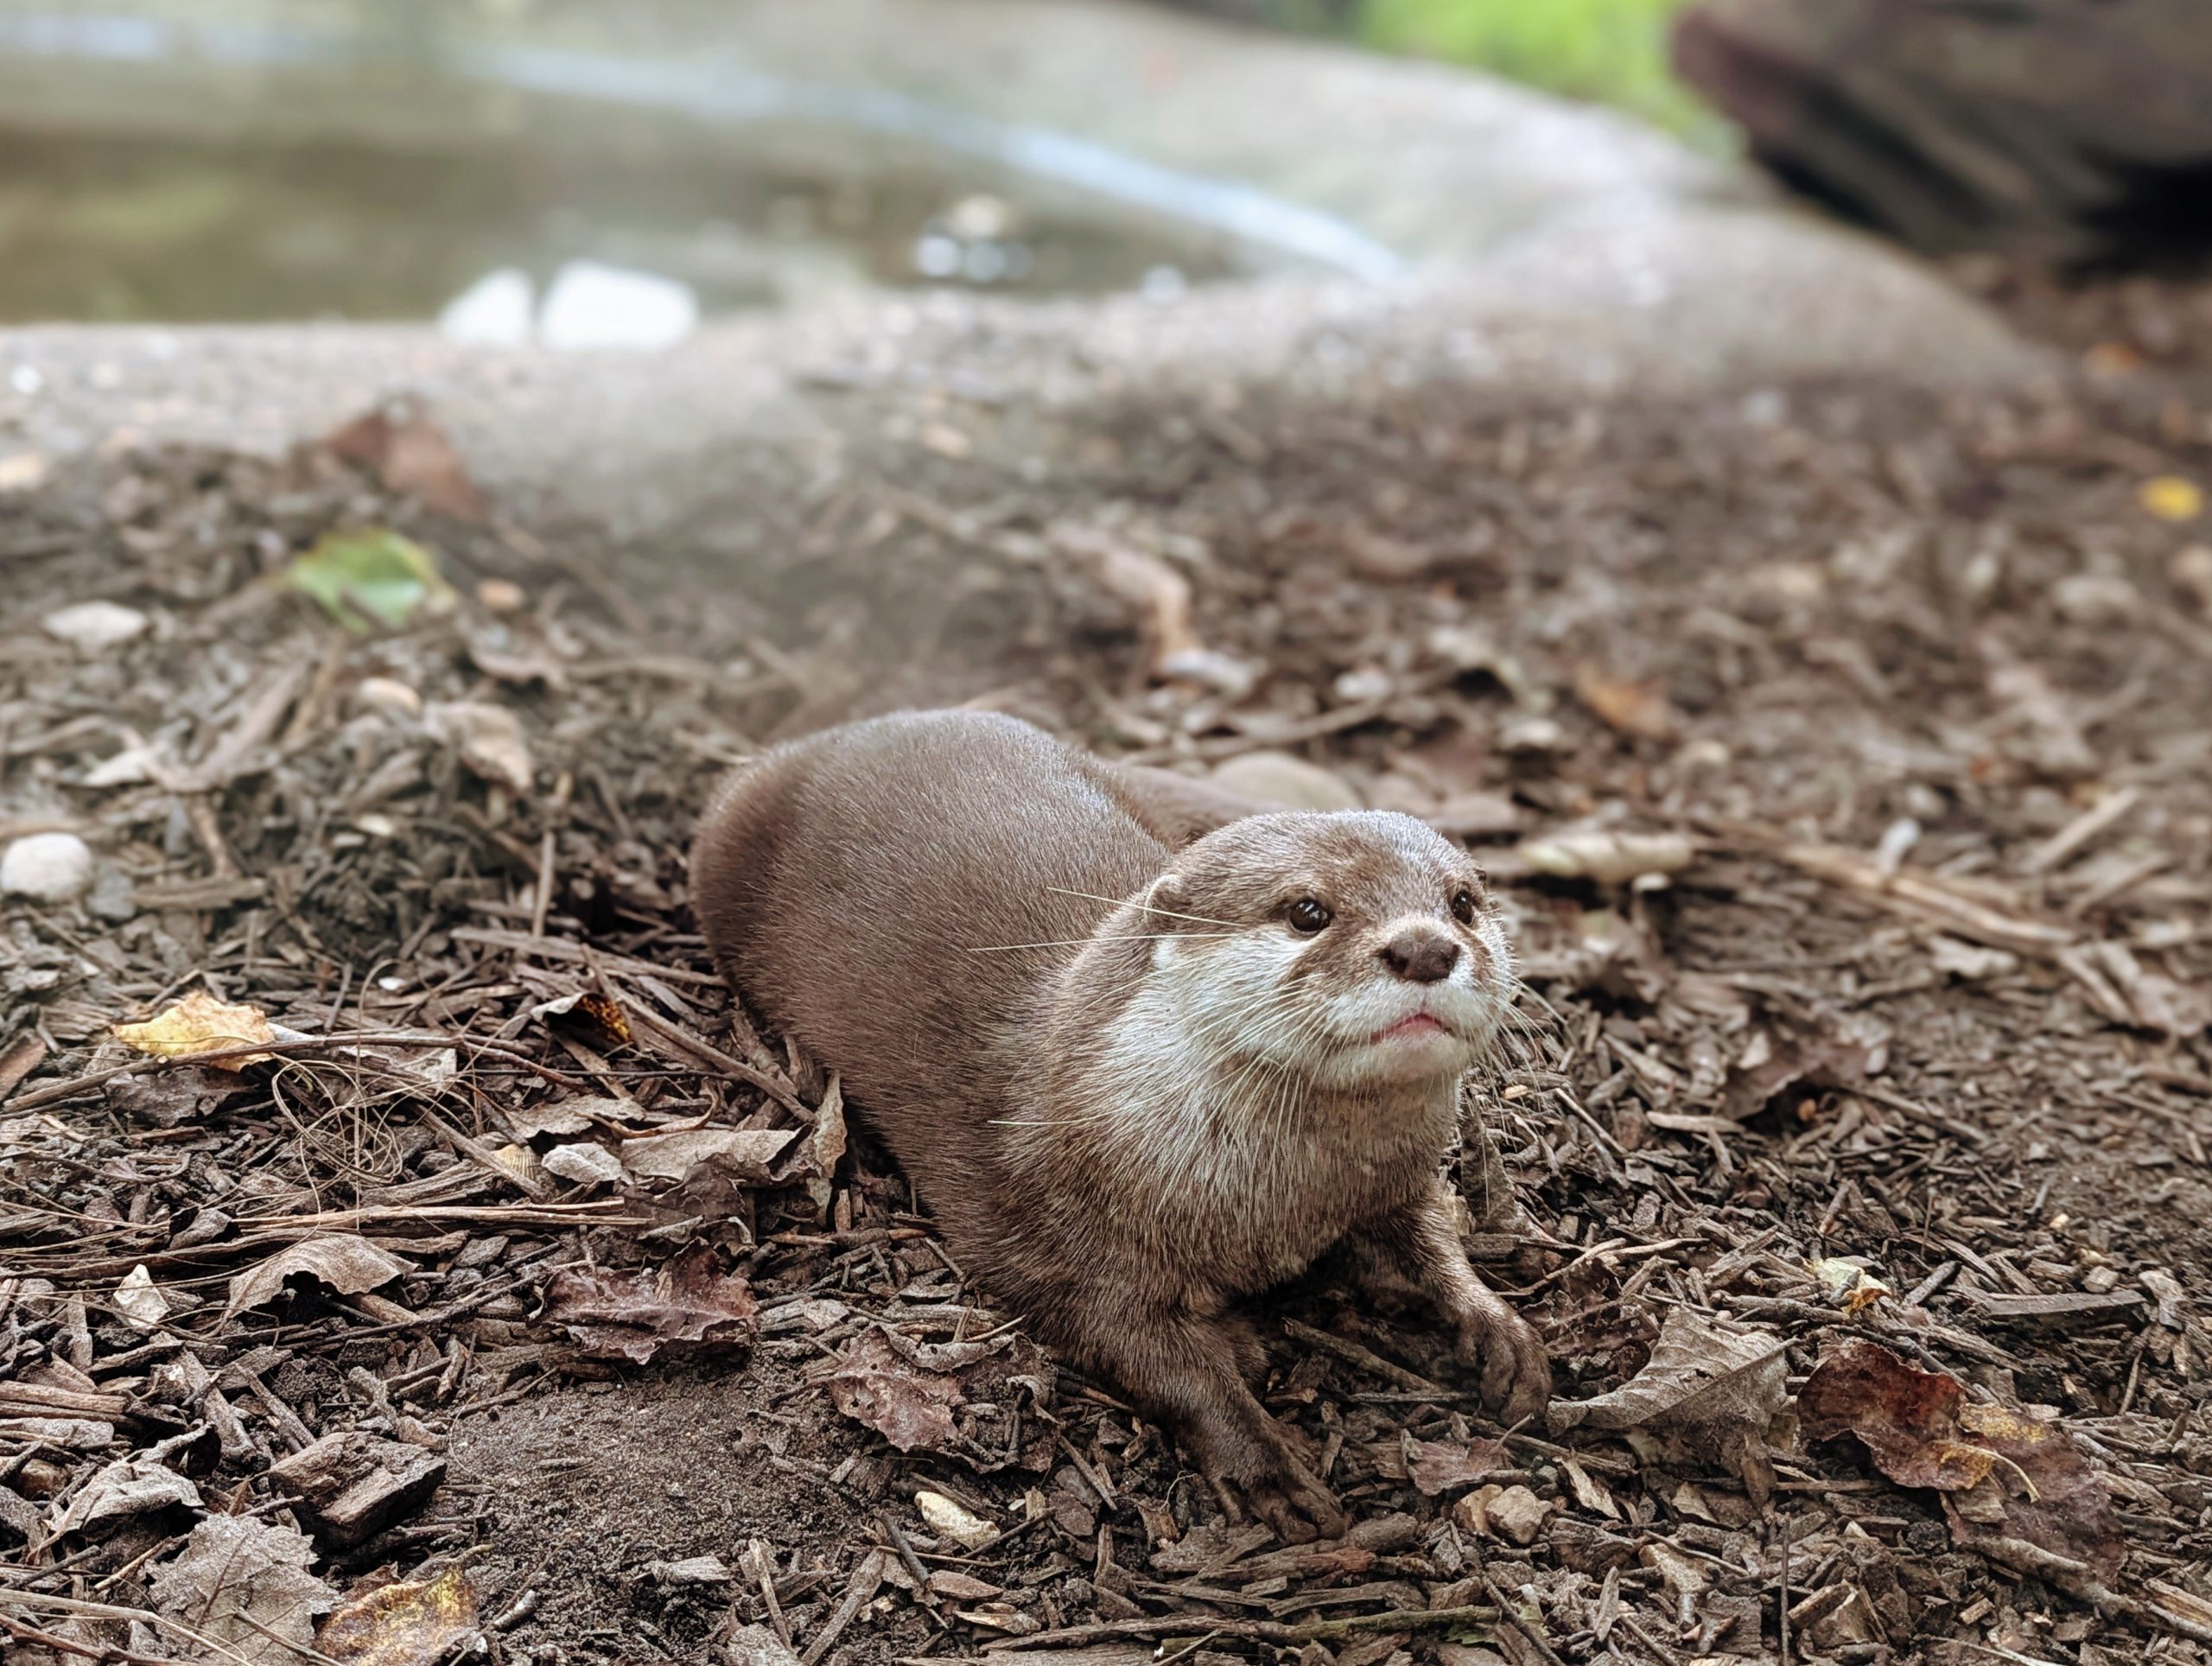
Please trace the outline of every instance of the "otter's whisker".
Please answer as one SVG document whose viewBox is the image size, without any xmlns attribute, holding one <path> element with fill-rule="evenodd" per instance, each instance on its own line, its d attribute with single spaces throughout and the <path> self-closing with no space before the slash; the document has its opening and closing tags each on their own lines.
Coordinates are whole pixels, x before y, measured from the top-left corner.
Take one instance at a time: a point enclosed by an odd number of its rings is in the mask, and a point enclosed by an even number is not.
<svg viewBox="0 0 2212 1666">
<path fill-rule="evenodd" d="M 1052 947 L 1084 946 L 1092 942 L 1160 940 L 1180 938 L 1211 938 L 1226 937 L 1234 934 L 1226 931 L 1199 933 L 1176 932 L 1115 934 L 1103 934 L 1084 938 L 988 945 L 969 945 L 964 951 L 971 953 L 988 953 Z"/>
<path fill-rule="evenodd" d="M 1046 887 L 1049 893 L 1117 906 L 1126 905 L 1150 913 L 1226 927 L 1233 931 L 1245 929 L 1237 923 L 1213 918 L 1199 916 L 1158 907 L 1130 899 L 1112 897 L 1056 887 Z"/>
<path fill-rule="evenodd" d="M 1564 1022 L 1563 1015 L 1541 992 L 1517 975 L 1511 975 L 1511 982 L 1514 993 L 1516 996 L 1526 995 L 1555 1022 Z"/>
</svg>

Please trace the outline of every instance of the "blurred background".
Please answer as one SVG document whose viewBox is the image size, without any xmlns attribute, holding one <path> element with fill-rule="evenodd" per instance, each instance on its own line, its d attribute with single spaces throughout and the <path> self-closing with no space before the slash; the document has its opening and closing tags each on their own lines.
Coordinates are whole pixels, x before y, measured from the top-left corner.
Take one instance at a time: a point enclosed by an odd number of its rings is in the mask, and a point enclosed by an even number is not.
<svg viewBox="0 0 2212 1666">
<path fill-rule="evenodd" d="M 1021 130 L 979 92 L 1007 20 L 992 18 L 963 65 L 957 21 L 923 53 L 825 24 L 811 33 L 760 7 L 597 7 L 543 0 L 400 0 L 271 7 L 247 0 L 7 1 L 0 17 L 0 321 L 428 320 L 468 340 L 651 343 L 679 336 L 698 315 L 918 285 L 1020 293 L 1154 292 L 1313 256 L 1299 227 L 1249 236 L 1252 207 L 1203 182 L 1151 177 L 1146 152 Z M 2025 255 L 2066 271 L 2189 259 L 2212 232 L 2212 46 L 2185 4 L 2152 0 L 2096 6 L 2033 0 L 1979 8 L 1876 0 L 1190 0 L 1250 34 L 1434 60 L 1636 116 L 1712 158 L 1746 154 L 1810 200 L 1930 253 Z M 1053 76 L 1020 110 L 1025 124 L 1081 134 L 1096 91 Z M 1130 111 L 1092 124 L 1135 137 Z M 1284 111 L 1284 150 L 1297 149 L 1296 111 Z M 1344 136 L 1310 135 L 1316 154 Z"/>
<path fill-rule="evenodd" d="M 1015 294 L 1172 288 L 1254 264 L 1198 211 L 1170 226 L 1109 221 L 1046 191 L 1011 189 L 961 133 L 956 110 L 874 111 L 850 87 L 845 110 L 804 107 L 836 95 L 744 67 L 751 52 L 744 12 L 659 6 L 644 35 L 690 35 L 671 55 L 637 54 L 622 10 L 502 0 L 271 8 L 235 3 L 81 7 L 10 0 L 0 20 L 0 322 L 438 318 L 473 340 L 518 339 L 537 308 L 556 343 L 607 329 L 655 339 L 696 315 L 900 286 L 950 285 Z M 1440 60 L 1638 113 L 1715 150 L 1732 143 L 1727 124 L 1694 99 L 1668 67 L 1672 0 L 1565 0 L 1537 6 L 1471 0 L 1230 0 L 1201 8 L 1250 27 Z M 549 111 L 566 93 L 595 99 L 588 130 Z M 726 54 L 731 79 L 702 99 L 696 63 Z"/>
</svg>

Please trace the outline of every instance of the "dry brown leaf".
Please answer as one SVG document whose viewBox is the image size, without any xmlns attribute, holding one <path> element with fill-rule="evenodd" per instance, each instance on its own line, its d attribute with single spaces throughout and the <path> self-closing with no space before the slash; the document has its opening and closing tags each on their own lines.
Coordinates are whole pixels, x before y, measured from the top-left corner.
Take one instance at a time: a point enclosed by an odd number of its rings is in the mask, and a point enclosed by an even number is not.
<svg viewBox="0 0 2212 1666">
<path fill-rule="evenodd" d="M 265 1012 L 255 1006 L 220 1002 L 203 989 L 196 989 L 152 1020 L 139 1023 L 115 1025 L 111 1031 L 115 1039 L 138 1052 L 162 1058 L 189 1059 L 270 1043 L 277 1039 Z M 207 1063 L 233 1072 L 272 1056 L 265 1052 L 245 1052 L 231 1058 L 209 1058 Z"/>
<path fill-rule="evenodd" d="M 1482 1482 L 1496 1472 L 1515 1466 L 1501 1440 L 1480 1439 L 1464 1443 L 1408 1440 L 1408 1474 L 1422 1495 L 1433 1497 L 1453 1489 Z"/>
<path fill-rule="evenodd" d="M 67 1502 L 55 1507 L 48 1528 L 50 1537 L 79 1530 L 108 1518 L 146 1513 L 179 1504 L 197 1511 L 203 1504 L 194 1481 L 163 1465 L 150 1451 L 118 1460 L 94 1473 Z"/>
<path fill-rule="evenodd" d="M 831 1397 L 839 1411 L 880 1434 L 901 1452 L 945 1449 L 958 1438 L 952 1414 L 963 1398 L 958 1381 L 950 1375 L 918 1367 L 900 1355 L 880 1330 L 869 1329 L 847 1348 L 829 1383 Z"/>
<path fill-rule="evenodd" d="M 815 1174 L 823 1180 L 831 1179 L 846 1150 L 848 1140 L 840 1078 L 832 1073 L 817 1109 L 817 1118 L 810 1141 L 810 1154 Z"/>
<path fill-rule="evenodd" d="M 565 1269 L 550 1282 L 543 1317 L 547 1322 L 564 1328 L 588 1355 L 645 1363 L 660 1355 L 678 1356 L 747 1345 L 752 1339 L 759 1307 L 742 1277 L 716 1272 L 712 1252 L 700 1248 L 656 1269 L 620 1275 L 597 1269 Z"/>
<path fill-rule="evenodd" d="M 1781 1093 L 1802 1082 L 1832 1087 L 1853 1087 L 1874 1073 L 1885 1044 L 1833 1031 L 1806 1031 L 1778 1027 L 1754 1029 L 1743 1049 L 1730 1065 L 1721 1095 L 1720 1113 L 1739 1122 L 1760 1113 Z"/>
<path fill-rule="evenodd" d="M 544 1171 L 558 1178 L 579 1184 L 620 1184 L 629 1177 L 620 1160 L 607 1148 L 594 1142 L 583 1141 L 556 1145 L 545 1154 L 541 1163 Z"/>
<path fill-rule="evenodd" d="M 626 1046 L 632 1040 L 629 1020 L 619 1002 L 601 994 L 580 990 L 541 1002 L 530 1009 L 531 1015 L 543 1021 L 561 1016 L 575 1019 L 597 1033 L 606 1042 Z"/>
<path fill-rule="evenodd" d="M 1576 670 L 1573 689 L 1576 697 L 1608 727 L 1633 738 L 1664 742 L 1673 741 L 1680 731 L 1680 717 L 1660 684 L 1623 678 L 1611 675 L 1592 662 L 1584 662 Z"/>
<path fill-rule="evenodd" d="M 585 1133 L 594 1127 L 595 1121 L 601 1118 L 619 1122 L 636 1115 L 639 1108 L 633 1102 L 609 1097 L 578 1097 L 534 1107 L 502 1107 L 499 1116 L 518 1139 L 526 1140 L 542 1135 L 563 1136 Z"/>
<path fill-rule="evenodd" d="M 353 1295 L 372 1290 L 414 1270 L 410 1263 L 354 1235 L 327 1234 L 302 1238 L 232 1278 L 225 1318 L 264 1305 L 282 1293 L 286 1279 L 297 1275 L 309 1275 L 340 1295 Z"/>
<path fill-rule="evenodd" d="M 1764 1503 L 1773 1485 L 1771 1453 L 1776 1425 L 1787 1401 L 1785 1344 L 1770 1332 L 1727 1329 L 1687 1309 L 1670 1310 L 1647 1365 L 1621 1388 L 1585 1401 L 1554 1402 L 1548 1415 L 1555 1431 L 1583 1427 L 1622 1434 L 1646 1460 L 1704 1469 L 1717 1466 L 1740 1477 L 1755 1503 Z"/>
<path fill-rule="evenodd" d="M 2088 989 L 2099 1007 L 2115 1022 L 2159 1033 L 2177 1040 L 2186 1040 L 2212 1027 L 2212 993 L 2196 985 L 2184 984 L 2145 967 L 2124 944 L 2109 940 L 2062 951 L 2058 958 Z"/>
<path fill-rule="evenodd" d="M 175 1128 L 203 1116 L 227 1099 L 248 1089 L 237 1072 L 211 1065 L 176 1065 L 163 1070 L 116 1077 L 105 1083 L 102 1089 L 109 1110 L 130 1122 L 160 1128 Z"/>
<path fill-rule="evenodd" d="M 1004 1595 L 1002 1587 L 952 1569 L 943 1569 L 931 1572 L 926 1581 L 929 1594 L 939 1599 L 968 1601 L 987 1600 Z"/>
<path fill-rule="evenodd" d="M 556 692 L 566 689 L 569 669 L 550 647 L 521 639 L 504 626 L 494 626 L 491 631 L 473 633 L 469 640 L 469 657 L 477 668 L 499 682 L 521 685 L 541 682 Z"/>
<path fill-rule="evenodd" d="M 397 405 L 391 409 L 372 411 L 340 427 L 323 439 L 321 448 L 332 456 L 367 468 L 394 494 L 415 499 L 432 509 L 463 520 L 480 520 L 484 509 L 482 499 L 445 431 L 423 410 Z"/>
<path fill-rule="evenodd" d="M 156 1285 L 147 1267 L 141 1262 L 124 1278 L 111 1299 L 112 1307 L 133 1329 L 147 1333 L 158 1327 L 174 1307 L 168 1296 Z"/>
<path fill-rule="evenodd" d="M 198 1640 L 211 1640 L 227 1646 L 222 1658 L 238 1666 L 296 1666 L 302 1649 L 315 1642 L 315 1617 L 330 1609 L 338 1599 L 334 1589 L 309 1571 L 316 1554 L 310 1541 L 296 1529 L 251 1517 L 219 1515 L 205 1518 L 194 1528 L 179 1555 L 154 1569 L 149 1583 L 155 1606 L 161 1613 L 192 1625 Z"/>
<path fill-rule="evenodd" d="M 1620 1509 L 1609 1490 L 1602 1481 L 1592 1476 L 1576 1459 L 1567 1458 L 1561 1461 L 1577 1502 L 1585 1508 L 1611 1519 L 1620 1519 Z"/>
<path fill-rule="evenodd" d="M 535 764 L 529 741 L 518 715 L 506 708 L 482 702 L 459 701 L 435 703 L 426 709 L 425 722 L 430 731 L 455 748 L 463 764 L 473 773 L 519 797 L 529 793 L 535 778 Z"/>
<path fill-rule="evenodd" d="M 432 1666 L 477 1631 L 479 1602 L 474 1585 L 463 1570 L 454 1567 L 427 1581 L 406 1580 L 355 1589 L 323 1623 L 315 1640 L 316 1650 L 332 1660 L 366 1666 Z"/>
<path fill-rule="evenodd" d="M 2005 1541 L 2018 1541 L 2113 1576 L 2128 1551 L 2107 1484 L 2062 1427 L 2030 1419 L 2006 1408 L 1967 1400 L 1962 1385 L 1948 1373 L 1925 1371 L 1877 1343 L 1853 1339 L 1820 1362 L 1800 1392 L 1799 1412 L 1808 1438 L 1825 1440 L 1852 1434 L 1866 1446 L 1878 1469 L 1898 1484 L 1939 1491 L 1955 1538 L 2002 1559 Z"/>
<path fill-rule="evenodd" d="M 742 1180 L 766 1180 L 771 1162 L 797 1135 L 796 1130 L 701 1129 L 645 1136 L 624 1141 L 620 1153 L 622 1165 L 640 1178 L 682 1180 L 701 1164 L 713 1161 Z"/>
</svg>

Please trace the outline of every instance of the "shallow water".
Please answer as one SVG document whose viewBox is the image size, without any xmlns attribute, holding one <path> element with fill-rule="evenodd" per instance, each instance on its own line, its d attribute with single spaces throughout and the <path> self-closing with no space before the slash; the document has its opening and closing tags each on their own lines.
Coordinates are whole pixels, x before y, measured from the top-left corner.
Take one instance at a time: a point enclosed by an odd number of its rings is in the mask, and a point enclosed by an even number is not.
<svg viewBox="0 0 2212 1666">
<path fill-rule="evenodd" d="M 428 319 L 493 273 L 519 274 L 541 301 L 563 270 L 586 262 L 660 280 L 703 314 L 799 304 L 871 288 L 941 285 L 1031 294 L 1173 289 L 1237 269 L 1229 240 L 1198 230 L 1174 237 L 1021 203 L 945 172 L 916 167 L 857 180 L 812 177 L 725 156 L 626 159 L 515 142 L 419 152 L 350 143 L 194 142 L 0 130 L 0 323 Z"/>
</svg>

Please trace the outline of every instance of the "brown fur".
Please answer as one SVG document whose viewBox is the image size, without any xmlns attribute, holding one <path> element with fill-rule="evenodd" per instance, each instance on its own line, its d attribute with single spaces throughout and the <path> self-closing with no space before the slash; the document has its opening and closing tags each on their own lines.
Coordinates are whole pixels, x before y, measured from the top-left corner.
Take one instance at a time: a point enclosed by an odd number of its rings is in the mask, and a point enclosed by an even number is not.
<svg viewBox="0 0 2212 1666">
<path fill-rule="evenodd" d="M 842 1076 L 849 1097 L 885 1135 L 965 1265 L 1073 1362 L 1110 1377 L 1177 1434 L 1226 1497 L 1240 1494 L 1286 1530 L 1340 1527 L 1341 1513 L 1251 1392 L 1264 1358 L 1254 1332 L 1230 1307 L 1342 1244 L 1381 1281 L 1411 1280 L 1454 1325 L 1488 1398 L 1516 1416 L 1541 1407 L 1549 1376 L 1535 1333 L 1474 1275 L 1459 1243 L 1440 1161 L 1455 1139 L 1462 1024 L 1505 999 L 1504 951 L 1473 862 L 1416 822 L 1389 815 L 1264 814 L 1182 778 L 1116 768 L 1002 715 L 952 712 L 903 715 L 838 728 L 773 751 L 728 781 L 704 817 L 693 855 L 693 905 L 722 969 L 766 1015 Z M 1317 1039 L 1316 1024 L 1362 1032 L 1372 1002 L 1376 1037 L 1405 1002 L 1436 1004 L 1445 1032 L 1402 1045 Z M 1336 918 L 1310 940 L 1286 921 L 1300 897 L 1325 900 Z M 1453 917 L 1451 899 L 1464 893 L 1483 910 L 1471 925 Z"/>
</svg>

